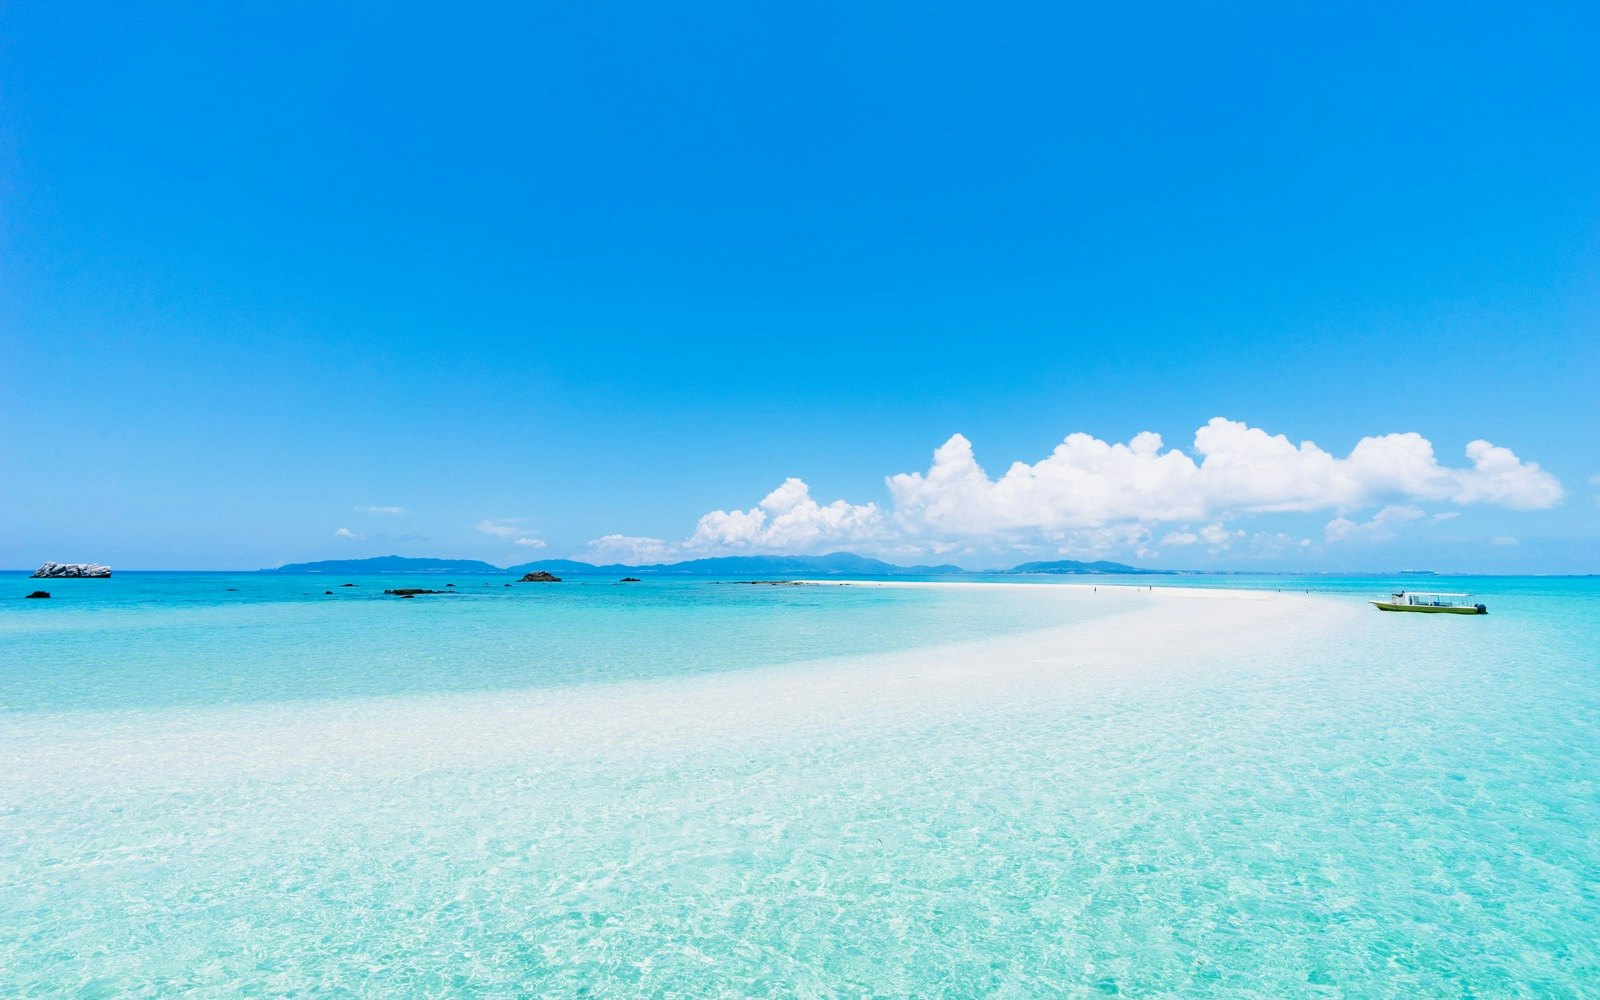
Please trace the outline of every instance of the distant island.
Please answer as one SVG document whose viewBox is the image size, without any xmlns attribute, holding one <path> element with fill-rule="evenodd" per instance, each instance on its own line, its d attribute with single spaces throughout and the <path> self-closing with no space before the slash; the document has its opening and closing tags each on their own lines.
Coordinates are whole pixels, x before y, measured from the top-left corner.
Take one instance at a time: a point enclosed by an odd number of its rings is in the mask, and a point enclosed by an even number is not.
<svg viewBox="0 0 1600 1000">
<path fill-rule="evenodd" d="M 1115 562 L 1065 560 L 1024 563 L 1010 569 L 973 572 L 951 564 L 902 566 L 850 553 L 840 552 L 815 556 L 726 556 L 646 565 L 596 564 L 564 559 L 550 559 L 500 568 L 484 561 L 405 557 L 394 555 L 352 560 L 331 560 L 288 564 L 258 572 L 276 574 L 365 575 L 387 574 L 520 575 L 539 572 L 580 575 L 731 576 L 759 575 L 765 577 L 806 576 L 857 576 L 882 577 L 998 575 L 1128 575 L 1167 574 L 1172 571 L 1139 568 Z"/>
<path fill-rule="evenodd" d="M 264 573 L 303 574 L 381 574 L 414 573 L 464 575 L 477 574 L 504 574 L 507 570 L 482 561 L 403 557 L 395 555 L 355 560 L 331 560 L 286 564 L 282 566 L 258 571 Z"/>
<path fill-rule="evenodd" d="M 1049 561 L 1024 563 L 1003 572 L 1010 574 L 1094 575 L 1116 574 L 1120 575 L 1170 574 L 1174 571 L 1139 568 L 1115 562 L 1105 561 L 1084 562 L 1073 560 Z"/>
</svg>

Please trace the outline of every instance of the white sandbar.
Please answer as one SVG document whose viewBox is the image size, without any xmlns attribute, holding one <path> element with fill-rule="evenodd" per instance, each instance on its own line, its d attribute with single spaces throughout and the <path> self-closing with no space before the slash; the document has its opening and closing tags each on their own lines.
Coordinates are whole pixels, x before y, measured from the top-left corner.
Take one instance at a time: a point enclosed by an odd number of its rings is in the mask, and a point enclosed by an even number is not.
<svg viewBox="0 0 1600 1000">
<path fill-rule="evenodd" d="M 1325 598 L 1275 592 L 1060 584 L 825 581 L 831 585 L 968 589 L 1006 587 L 1052 591 L 1064 602 L 1102 602 L 1113 612 L 1084 622 L 974 642 L 678 678 L 505 691 L 98 714 L 91 725 L 75 726 L 68 715 L 15 720 L 0 729 L 0 755 L 27 748 L 31 766 L 0 777 L 0 798 L 88 783 L 161 784 L 181 774 L 184 783 L 252 775 L 316 774 L 357 767 L 445 767 L 545 760 L 555 762 L 739 745 L 743 741 L 791 737 L 816 738 L 865 727 L 927 724 L 929 720 L 1065 697 L 1088 685 L 1124 679 L 1158 668 L 1227 658 L 1269 644 L 1308 639 L 1351 619 L 1353 608 Z"/>
</svg>

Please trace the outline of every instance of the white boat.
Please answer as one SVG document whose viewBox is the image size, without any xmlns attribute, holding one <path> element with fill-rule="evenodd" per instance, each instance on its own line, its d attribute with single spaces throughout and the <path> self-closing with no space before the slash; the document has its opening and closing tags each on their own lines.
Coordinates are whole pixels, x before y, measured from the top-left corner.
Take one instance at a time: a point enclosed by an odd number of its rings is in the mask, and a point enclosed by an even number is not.
<svg viewBox="0 0 1600 1000">
<path fill-rule="evenodd" d="M 1471 594 L 1461 593 L 1411 592 L 1402 591 L 1393 593 L 1389 601 L 1374 601 L 1370 602 L 1379 609 L 1385 611 L 1478 615 L 1487 614 L 1486 605 L 1474 603 Z"/>
</svg>

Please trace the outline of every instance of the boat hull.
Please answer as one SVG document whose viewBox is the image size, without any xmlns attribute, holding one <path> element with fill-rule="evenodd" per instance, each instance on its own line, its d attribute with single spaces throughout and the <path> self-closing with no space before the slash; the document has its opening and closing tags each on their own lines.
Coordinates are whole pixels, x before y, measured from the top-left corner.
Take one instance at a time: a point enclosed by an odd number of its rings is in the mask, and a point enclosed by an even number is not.
<svg viewBox="0 0 1600 1000">
<path fill-rule="evenodd" d="M 1399 604 L 1373 601 L 1373 605 L 1383 611 L 1441 614 L 1474 615 L 1487 614 L 1486 610 L 1476 606 L 1432 606 Z"/>
</svg>

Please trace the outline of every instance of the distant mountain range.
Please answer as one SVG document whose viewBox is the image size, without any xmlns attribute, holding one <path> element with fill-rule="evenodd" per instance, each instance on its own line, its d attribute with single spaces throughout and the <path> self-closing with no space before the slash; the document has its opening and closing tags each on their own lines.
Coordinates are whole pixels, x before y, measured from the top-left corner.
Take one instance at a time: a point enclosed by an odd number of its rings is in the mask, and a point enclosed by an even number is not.
<svg viewBox="0 0 1600 1000">
<path fill-rule="evenodd" d="M 1052 561 L 1024 563 L 1002 572 L 1009 574 L 1093 575 L 1112 574 L 1125 575 L 1170 574 L 1174 571 L 1139 568 L 1115 562 L 1105 561 L 1084 562 L 1073 560 Z"/>
<path fill-rule="evenodd" d="M 542 569 L 558 575 L 751 576 L 774 577 L 815 576 L 865 576 L 874 577 L 975 575 L 970 571 L 951 564 L 902 566 L 850 553 L 839 552 L 820 556 L 728 556 L 649 565 L 595 564 L 563 559 L 542 560 L 502 568 L 483 561 L 404 557 L 394 555 L 355 560 L 333 560 L 288 564 L 259 572 L 278 574 L 365 575 L 380 574 L 518 575 Z M 1143 569 L 1109 561 L 1060 560 L 1024 563 L 1008 570 L 994 570 L 989 573 L 1066 575 L 1159 574 L 1171 571 Z"/>
<path fill-rule="evenodd" d="M 347 560 L 331 560 L 286 564 L 276 568 L 258 570 L 263 573 L 302 574 L 392 574 L 413 573 L 462 575 L 473 574 L 502 574 L 508 571 L 483 561 L 428 558 L 416 558 L 390 555 L 365 559 Z"/>
</svg>

